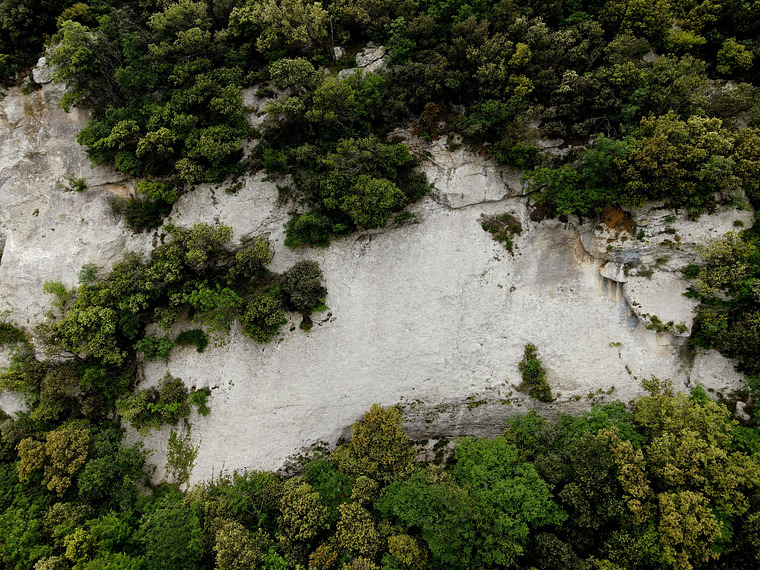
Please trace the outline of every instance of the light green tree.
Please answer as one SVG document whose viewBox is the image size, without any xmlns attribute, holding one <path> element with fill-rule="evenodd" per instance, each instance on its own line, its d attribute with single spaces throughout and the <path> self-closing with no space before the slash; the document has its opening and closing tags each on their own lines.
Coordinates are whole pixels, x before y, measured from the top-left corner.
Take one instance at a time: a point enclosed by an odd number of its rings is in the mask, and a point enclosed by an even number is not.
<svg viewBox="0 0 760 570">
<path fill-rule="evenodd" d="M 402 418 L 400 411 L 394 407 L 385 408 L 375 403 L 358 423 L 354 425 L 352 438 L 348 444 L 338 448 L 333 452 L 332 457 L 340 470 L 355 477 L 364 475 L 380 483 L 385 484 L 402 477 L 411 469 L 414 456 L 414 452 L 409 439 L 400 426 Z"/>
<path fill-rule="evenodd" d="M 29 478 L 31 474 L 40 469 L 44 468 L 44 476 L 43 483 L 51 491 L 56 492 L 58 496 L 62 496 L 72 484 L 74 476 L 84 467 L 89 453 L 90 431 L 85 427 L 69 424 L 47 433 L 45 437 L 45 442 L 36 441 L 30 438 L 23 439 L 17 446 L 20 460 L 18 467 L 19 479 L 24 480 Z"/>
<path fill-rule="evenodd" d="M 230 27 L 234 34 L 253 39 L 257 49 L 262 53 L 280 50 L 300 54 L 308 54 L 315 50 L 319 51 L 326 48 L 328 15 L 319 2 L 308 2 L 304 0 L 264 0 L 260 2 L 249 0 L 244 6 L 234 9 L 230 16 Z"/>
<path fill-rule="evenodd" d="M 328 511 L 322 503 L 319 495 L 310 484 L 301 477 L 294 477 L 284 483 L 280 500 L 279 540 L 284 542 L 311 543 L 323 531 L 327 529 Z"/>
<path fill-rule="evenodd" d="M 219 525 L 215 538 L 213 549 L 215 554 L 217 570 L 250 570 L 258 567 L 263 560 L 264 556 L 259 545 L 252 540 L 249 531 L 238 522 L 231 520 L 223 520 Z"/>
<path fill-rule="evenodd" d="M 751 68 L 755 54 L 734 38 L 729 38 L 724 41 L 722 46 L 717 55 L 717 64 L 716 68 L 718 72 L 724 75 L 730 75 L 737 71 L 745 71 Z"/>
<path fill-rule="evenodd" d="M 382 540 L 370 513 L 367 509 L 354 502 L 339 504 L 340 518 L 337 523 L 337 541 L 342 551 L 352 556 L 359 556 L 373 559 L 381 547 Z"/>
</svg>

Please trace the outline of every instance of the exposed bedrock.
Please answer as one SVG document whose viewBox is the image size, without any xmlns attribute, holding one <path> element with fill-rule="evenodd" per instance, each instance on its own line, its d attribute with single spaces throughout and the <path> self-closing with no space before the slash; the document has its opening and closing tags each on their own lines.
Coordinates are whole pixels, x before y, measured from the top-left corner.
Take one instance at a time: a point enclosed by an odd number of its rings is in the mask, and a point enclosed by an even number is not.
<svg viewBox="0 0 760 570">
<path fill-rule="evenodd" d="M 694 222 L 653 206 L 622 221 L 613 216 L 594 223 L 530 222 L 517 172 L 502 169 L 466 150 L 448 151 L 442 141 L 429 146 L 430 158 L 423 167 L 436 189 L 413 208 L 417 223 L 353 235 L 322 249 L 289 250 L 282 245 L 289 208 L 278 206 L 276 186 L 259 175 L 248 178 L 233 196 L 221 186 L 203 185 L 179 199 L 171 216 L 174 224 L 188 227 L 199 222 L 229 224 L 239 237 L 266 233 L 277 251 L 272 268 L 280 272 L 302 257 L 317 260 L 326 275 L 329 311 L 316 316 L 311 332 L 300 331 L 296 317 L 271 344 L 257 345 L 234 330 L 228 339 L 200 354 L 192 348 L 175 348 L 168 362 L 146 363 L 144 387 L 158 382 L 167 371 L 194 387 L 211 387 L 209 417 L 191 416 L 193 438 L 200 446 L 193 481 L 227 469 L 277 469 L 293 454 L 317 441 L 335 443 L 372 403 L 403 405 L 410 435 L 419 438 L 461 435 L 493 435 L 503 429 L 505 415 L 535 408 L 546 414 L 587 409 L 594 401 L 629 400 L 642 393 L 641 378 L 670 378 L 680 390 L 700 382 L 715 390 L 732 391 L 743 381 L 729 362 L 715 352 L 685 357 L 686 331 L 647 329 L 647 314 L 691 328 L 695 305 L 681 295 L 686 286 L 676 271 L 692 260 L 694 243 L 730 230 L 737 218 L 749 224 L 751 213 L 725 210 Z M 72 141 L 88 117 L 80 112 L 64 113 L 59 107 L 60 87 L 47 85 L 26 97 L 12 88 L 0 103 L 0 232 L 6 243 L 0 264 L 0 307 L 24 326 L 42 318 L 52 300 L 42 293 L 43 282 L 54 279 L 72 287 L 83 264 L 111 266 L 127 248 L 149 252 L 154 235 L 135 235 L 109 210 L 109 196 L 133 192 L 133 182 L 106 168 L 90 169 L 85 153 Z M 556 402 L 536 405 L 515 389 L 520 381 L 518 366 L 527 342 L 538 346 Z M 513 255 L 481 228 L 481 216 L 511 212 L 524 224 Z M 161 477 L 169 428 L 147 435 Z M 68 176 L 83 178 L 89 187 L 83 192 L 65 191 Z M 3 393 L 0 408 L 16 411 L 18 401 Z"/>
</svg>

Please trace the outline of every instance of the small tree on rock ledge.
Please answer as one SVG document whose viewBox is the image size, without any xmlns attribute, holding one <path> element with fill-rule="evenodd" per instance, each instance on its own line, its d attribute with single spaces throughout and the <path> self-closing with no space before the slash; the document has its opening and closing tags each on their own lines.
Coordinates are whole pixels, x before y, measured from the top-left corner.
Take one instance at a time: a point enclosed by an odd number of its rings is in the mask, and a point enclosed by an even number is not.
<svg viewBox="0 0 760 570">
<path fill-rule="evenodd" d="M 522 382 L 519 389 L 528 392 L 529 396 L 543 402 L 552 402 L 553 400 L 550 387 L 546 378 L 546 371 L 538 355 L 538 350 L 536 346 L 531 344 L 526 344 L 524 352 L 524 356 L 522 360 L 519 364 L 519 369 L 522 375 Z"/>
</svg>

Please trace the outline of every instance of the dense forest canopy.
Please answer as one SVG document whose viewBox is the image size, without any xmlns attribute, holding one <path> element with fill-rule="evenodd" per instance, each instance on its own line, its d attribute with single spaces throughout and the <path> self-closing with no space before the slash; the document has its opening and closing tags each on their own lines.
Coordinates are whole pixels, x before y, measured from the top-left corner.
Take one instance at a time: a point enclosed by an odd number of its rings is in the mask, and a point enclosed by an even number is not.
<svg viewBox="0 0 760 570">
<path fill-rule="evenodd" d="M 28 416 L 2 425 L 0 556 L 6 568 L 178 570 L 197 569 L 307 568 L 320 569 L 566 568 L 615 570 L 633 568 L 756 568 L 760 560 L 760 439 L 756 429 L 738 425 L 724 405 L 713 402 L 701 388 L 689 396 L 674 394 L 668 385 L 653 379 L 648 384 L 649 394 L 633 402 L 629 410 L 620 402 L 597 406 L 580 417 L 562 416 L 551 425 L 534 412 L 508 420 L 504 434 L 492 440 L 460 438 L 453 449 L 444 440 L 435 445 L 435 457 L 415 461 L 415 449 L 401 429 L 399 409 L 374 406 L 354 428 L 352 439 L 330 453 L 321 450 L 301 459 L 295 475 L 286 478 L 265 472 L 223 474 L 184 493 L 179 491 L 194 449 L 181 437 L 171 464 L 172 483 L 152 487 L 146 495 L 145 453 L 136 446 L 120 447 L 118 427 L 89 419 L 69 419 L 39 440 Z"/>
<path fill-rule="evenodd" d="M 142 185 L 141 198 L 121 207 L 135 229 L 154 227 L 181 193 L 200 181 L 220 182 L 263 167 L 272 177 L 285 176 L 282 186 L 303 203 L 288 229 L 289 245 L 320 243 L 355 229 L 380 227 L 425 192 L 425 182 L 411 172 L 417 159 L 385 139 L 395 127 L 409 127 L 424 138 L 448 136 L 489 153 L 497 162 L 522 168 L 535 202 L 547 206 L 547 214 L 593 216 L 604 206 L 635 206 L 646 200 L 663 200 L 696 216 L 721 201 L 758 201 L 760 108 L 754 79 L 760 69 L 759 4 L 747 1 L 566 1 L 433 2 L 347 1 L 314 4 L 302 0 L 203 3 L 186 0 L 178 2 L 102 3 L 29 6 L 4 3 L 1 43 L 9 82 L 42 50 L 42 35 L 47 34 L 50 60 L 57 65 L 56 79 L 68 86 L 63 106 L 84 105 L 94 110 L 91 122 L 78 136 L 92 160 L 167 186 Z M 386 67 L 376 72 L 337 74 L 353 64 L 353 55 L 369 41 L 387 46 Z M 257 131 L 247 120 L 240 89 L 251 87 L 267 99 L 267 118 Z M 539 152 L 540 139 L 561 139 L 568 150 L 560 155 Z M 24 31 L 22 14 L 37 10 L 35 32 Z M 243 153 L 245 141 L 257 140 L 253 154 Z"/>
<path fill-rule="evenodd" d="M 25 394 L 29 410 L 0 422 L 0 560 L 5 568 L 30 570 L 281 569 L 537 568 L 548 569 L 758 568 L 760 560 L 760 407 L 747 406 L 751 418 L 741 424 L 699 387 L 686 397 L 655 379 L 647 382 L 648 395 L 626 405 L 618 401 L 550 424 L 535 414 L 511 418 L 498 438 L 437 443 L 435 457 L 422 457 L 400 428 L 400 411 L 375 405 L 355 427 L 352 439 L 331 452 L 321 450 L 303 458 L 292 477 L 260 472 L 226 474 L 184 492 L 196 451 L 184 429 L 192 405 L 206 415 L 208 390 L 190 390 L 169 375 L 157 387 L 136 391 L 141 361 L 168 357 L 175 345 L 193 344 L 200 352 L 238 321 L 244 335 L 268 343 L 292 314 L 300 314 L 305 329 L 326 301 L 322 273 L 314 262 L 299 262 L 281 276 L 266 269 L 274 252 L 265 237 L 233 244 L 230 228 L 201 225 L 186 230 L 168 225 L 149 259 L 130 253 L 106 275 L 96 266 L 85 266 L 75 291 L 48 282 L 55 308 L 34 334 L 53 359 L 32 351 L 27 332 L 0 324 L 0 343 L 15 347 L 11 366 L 0 375 L 0 387 Z M 286 246 L 325 245 L 341 235 L 407 221 L 406 207 L 429 191 L 408 138 L 446 139 L 450 149 L 463 144 L 505 166 L 521 169 L 534 217 L 595 218 L 604 207 L 632 208 L 652 199 L 696 217 L 726 204 L 744 208 L 760 206 L 760 2 L 753 0 L 334 0 L 120 1 L 0 0 L 0 75 L 4 83 L 34 90 L 28 69 L 44 51 L 66 89 L 62 105 L 90 109 L 92 118 L 77 138 L 94 164 L 107 164 L 137 179 L 138 197 L 114 204 L 135 232 L 159 227 L 180 196 L 200 183 L 218 183 L 234 194 L 240 176 L 263 170 L 297 206 L 287 226 Z M 749 401 L 760 399 L 760 237 L 757 225 L 704 243 L 700 263 L 683 270 L 699 306 L 690 346 L 718 349 L 746 373 Z M 122 443 L 125 423 L 144 432 L 170 423 L 169 482 L 152 486 L 145 451 Z M 534 398 L 551 399 L 536 348 L 529 344 L 520 370 L 535 380 Z M 385 46 L 384 68 L 353 73 L 357 53 L 370 44 Z M 520 224 L 496 217 L 483 226 L 508 244 Z M 243 105 L 246 88 L 263 104 L 256 111 Z M 198 325 L 177 335 L 170 332 L 180 318 Z M 267 113 L 256 129 L 249 120 L 251 113 Z M 547 138 L 559 152 L 545 151 Z"/>
</svg>

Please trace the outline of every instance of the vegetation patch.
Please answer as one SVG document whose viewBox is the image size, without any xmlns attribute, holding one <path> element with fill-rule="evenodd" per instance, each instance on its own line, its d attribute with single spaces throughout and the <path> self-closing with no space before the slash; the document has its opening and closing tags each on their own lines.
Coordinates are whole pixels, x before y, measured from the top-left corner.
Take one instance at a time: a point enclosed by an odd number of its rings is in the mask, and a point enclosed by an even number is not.
<svg viewBox="0 0 760 570">
<path fill-rule="evenodd" d="M 194 445 L 191 441 L 190 430 L 187 426 L 183 433 L 179 431 L 171 430 L 168 442 L 166 470 L 167 476 L 167 482 L 178 489 L 187 484 L 190 478 L 198 453 L 200 445 Z"/>
<path fill-rule="evenodd" d="M 0 346 L 5 346 L 11 344 L 16 344 L 28 342 L 28 334 L 11 323 L 5 322 L 0 322 Z"/>
<path fill-rule="evenodd" d="M 757 348 L 760 344 L 760 330 L 757 325 L 760 314 L 760 298 L 756 293 L 760 276 L 760 242 L 756 220 L 752 228 L 738 233 L 730 232 L 722 237 L 709 240 L 699 251 L 705 265 L 700 268 L 688 267 L 685 274 L 695 279 L 689 294 L 701 301 L 693 328 L 692 344 L 701 348 L 715 348 L 725 355 L 736 360 L 741 370 L 751 376 L 760 373 L 760 360 Z"/>
<path fill-rule="evenodd" d="M 435 457 L 430 463 L 415 460 L 416 449 L 401 428 L 400 410 L 374 405 L 354 427 L 352 438 L 331 452 L 321 447 L 301 459 L 296 473 L 285 476 L 260 471 L 227 473 L 185 491 L 199 450 L 186 426 L 170 432 L 167 459 L 167 484 L 151 485 L 144 467 L 145 455 L 137 446 L 123 447 L 119 430 L 107 424 L 70 419 L 55 428 L 39 431 L 22 415 L 0 424 L 0 490 L 6 503 L 0 517 L 0 555 L 3 561 L 31 568 L 71 567 L 69 560 L 83 568 L 184 569 L 318 566 L 342 567 L 437 568 L 553 567 L 558 561 L 567 566 L 641 567 L 641 550 L 630 546 L 646 540 L 648 560 L 654 565 L 704 567 L 717 563 L 740 569 L 756 567 L 755 524 L 760 477 L 757 428 L 737 425 L 725 405 L 711 401 L 702 388 L 689 395 L 674 393 L 670 385 L 653 378 L 645 383 L 649 393 L 625 405 L 618 401 L 596 406 L 579 416 L 560 415 L 551 423 L 534 412 L 508 418 L 505 431 L 495 438 L 458 438 L 451 451 L 445 438 L 434 445 Z M 679 501 L 691 501 L 688 520 L 671 516 Z M 661 474 L 685 472 L 695 475 L 684 479 Z M 723 541 L 726 527 L 731 527 L 732 542 Z M 160 390 L 177 382 L 168 377 Z"/>
<path fill-rule="evenodd" d="M 543 402 L 551 402 L 554 400 L 552 396 L 550 387 L 546 378 L 546 371 L 539 357 L 537 346 L 530 344 L 526 344 L 524 352 L 524 356 L 518 366 L 522 376 L 522 382 L 519 389 L 528 393 L 530 397 Z"/>
<path fill-rule="evenodd" d="M 419 162 L 403 144 L 385 144 L 375 137 L 342 139 L 334 149 L 324 158 L 306 156 L 307 169 L 296 171 L 295 180 L 313 209 L 308 212 L 293 217 L 287 225 L 286 245 L 293 247 L 305 244 L 326 245 L 331 238 L 349 233 L 357 229 L 371 229 L 383 227 L 408 204 L 418 199 L 428 191 L 424 175 L 414 171 Z"/>
<path fill-rule="evenodd" d="M 239 318 L 244 333 L 257 342 L 266 342 L 277 334 L 288 310 L 308 313 L 322 305 L 326 292 L 317 263 L 298 263 L 284 278 L 265 269 L 274 254 L 266 238 L 250 238 L 237 245 L 231 244 L 232 232 L 228 227 L 199 224 L 188 230 L 170 226 L 162 244 L 155 248 L 148 259 L 130 252 L 108 275 L 99 275 L 96 266 L 82 268 L 79 287 L 70 291 L 58 282 L 45 283 L 45 291 L 55 296 L 54 309 L 35 331 L 51 360 L 39 360 L 24 341 L 11 357 L 11 366 L 0 375 L 0 389 L 13 389 L 25 395 L 32 411 L 28 414 L 29 429 L 47 431 L 67 421 L 112 422 L 115 414 L 143 432 L 168 424 L 175 425 L 188 415 L 193 404 L 203 416 L 208 413 L 208 388 L 189 393 L 180 379 L 168 377 L 157 387 L 133 392 L 142 360 L 167 359 L 176 344 L 193 344 L 200 352 L 210 343 L 206 331 L 197 328 L 172 337 L 167 332 L 146 334 L 148 324 L 168 332 L 180 318 L 197 321 L 213 334 L 225 335 L 234 321 Z M 5 331 L 6 341 L 16 343 L 27 339 L 22 332 L 7 324 Z M 282 278 L 287 284 L 286 290 L 278 283 Z"/>
<path fill-rule="evenodd" d="M 387 2 L 373 8 L 354 2 L 327 4 L 293 0 L 286 6 L 245 2 L 215 7 L 190 0 L 147 7 L 134 4 L 83 3 L 56 5 L 20 0 L 18 10 L 9 6 L 0 45 L 0 74 L 8 78 L 31 62 L 44 37 L 53 36 L 47 57 L 57 68 L 54 80 L 67 84 L 63 107 L 78 105 L 92 108 L 91 120 L 77 137 L 95 164 L 109 164 L 150 184 L 169 185 L 172 195 L 138 191 L 141 197 L 116 205 L 135 230 L 156 228 L 178 196 L 200 182 L 217 182 L 236 189 L 238 175 L 263 168 L 271 178 L 290 188 L 299 205 L 288 229 L 288 245 L 320 245 L 356 229 L 379 228 L 425 192 L 426 185 L 407 146 L 387 138 L 396 126 L 409 125 L 427 139 L 448 134 L 506 164 L 525 170 L 528 195 L 549 215 L 595 217 L 604 209 L 632 208 L 647 200 L 663 200 L 696 216 L 720 202 L 758 199 L 759 115 L 755 79 L 760 61 L 755 43 L 759 28 L 748 2 L 712 6 L 709 17 L 697 17 L 679 3 L 650 7 L 558 2 L 546 7 L 529 0 L 508 8 L 492 1 L 476 8 L 441 4 L 406 7 Z M 335 72 L 349 64 L 354 55 L 335 56 L 336 41 L 351 55 L 370 39 L 386 47 L 387 69 L 339 77 Z M 251 129 L 241 91 L 251 87 L 268 100 L 258 112 L 268 115 L 258 130 Z M 243 160 L 243 148 L 251 138 L 259 139 L 251 156 Z M 542 152 L 542 139 L 561 152 Z"/>
<path fill-rule="evenodd" d="M 522 225 L 518 219 L 513 215 L 509 213 L 505 213 L 497 216 L 487 216 L 481 213 L 481 227 L 487 232 L 492 234 L 493 239 L 503 244 L 511 254 L 513 253 L 515 236 L 522 234 Z"/>
<path fill-rule="evenodd" d="M 196 406 L 198 413 L 203 416 L 209 415 L 210 409 L 207 402 L 212 390 L 208 388 L 201 388 L 190 392 L 188 396 L 188 404 Z"/>
<path fill-rule="evenodd" d="M 688 331 L 688 326 L 684 323 L 680 323 L 676 326 L 673 321 L 665 323 L 656 315 L 651 315 L 647 313 L 642 315 L 643 318 L 649 319 L 650 323 L 646 326 L 647 330 L 654 330 L 659 333 L 667 331 L 681 334 Z"/>
<path fill-rule="evenodd" d="M 148 358 L 166 358 L 176 342 L 165 336 L 144 335 L 144 327 L 151 322 L 168 331 L 182 314 L 205 325 L 212 331 L 225 334 L 234 320 L 241 319 L 244 333 L 261 343 L 270 340 L 284 321 L 286 309 L 307 310 L 319 304 L 315 292 L 324 297 L 325 292 L 318 267 L 312 267 L 307 279 L 296 280 L 286 294 L 277 283 L 279 277 L 265 269 L 274 254 L 266 238 L 257 238 L 245 241 L 239 246 L 231 246 L 232 231 L 226 226 L 213 227 L 199 224 L 188 230 L 169 226 L 167 241 L 153 250 L 148 261 L 135 254 L 127 254 L 124 261 L 117 264 L 109 276 L 93 283 L 83 283 L 75 292 L 51 283 L 47 288 L 57 296 L 58 315 L 37 329 L 53 351 L 76 355 L 87 353 L 107 364 L 120 365 L 127 361 L 132 350 L 139 350 Z M 192 341 L 200 348 L 203 344 L 203 336 L 196 332 L 181 338 L 179 342 Z"/>
<path fill-rule="evenodd" d="M 117 410 L 120 416 L 145 435 L 151 429 L 159 429 L 165 424 L 176 426 L 180 421 L 189 415 L 188 392 L 181 379 L 172 377 L 167 374 L 159 386 L 138 391 L 128 395 L 117 403 Z"/>
<path fill-rule="evenodd" d="M 202 353 L 208 345 L 209 343 L 208 335 L 201 329 L 194 329 L 181 332 L 174 340 L 174 344 L 180 346 L 191 345 L 195 346 L 198 353 Z"/>
</svg>

